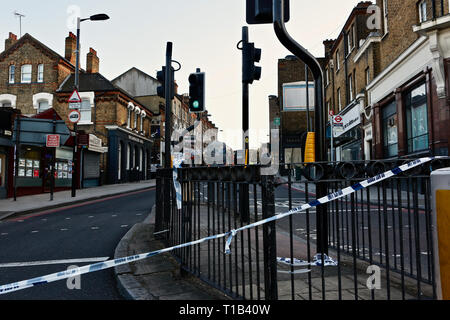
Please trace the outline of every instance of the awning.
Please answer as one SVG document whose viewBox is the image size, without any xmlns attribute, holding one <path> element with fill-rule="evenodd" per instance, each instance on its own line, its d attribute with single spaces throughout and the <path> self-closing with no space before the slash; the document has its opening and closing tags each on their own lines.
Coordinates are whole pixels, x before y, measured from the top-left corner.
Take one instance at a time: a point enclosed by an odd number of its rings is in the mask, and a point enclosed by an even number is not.
<svg viewBox="0 0 450 320">
<path fill-rule="evenodd" d="M 9 139 L 4 138 L 0 137 L 0 146 L 13 147 L 14 145 L 14 143 Z"/>
</svg>

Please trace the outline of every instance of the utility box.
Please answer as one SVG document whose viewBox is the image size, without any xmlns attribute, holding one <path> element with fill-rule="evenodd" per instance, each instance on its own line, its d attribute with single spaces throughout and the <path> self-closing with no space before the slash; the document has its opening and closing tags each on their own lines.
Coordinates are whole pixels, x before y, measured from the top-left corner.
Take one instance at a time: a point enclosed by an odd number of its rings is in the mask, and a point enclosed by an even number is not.
<svg viewBox="0 0 450 320">
<path fill-rule="evenodd" d="M 432 172 L 431 177 L 431 186 L 433 209 L 432 217 L 434 250 L 436 286 L 437 290 L 437 295 L 439 300 L 450 300 L 450 167 Z"/>
</svg>

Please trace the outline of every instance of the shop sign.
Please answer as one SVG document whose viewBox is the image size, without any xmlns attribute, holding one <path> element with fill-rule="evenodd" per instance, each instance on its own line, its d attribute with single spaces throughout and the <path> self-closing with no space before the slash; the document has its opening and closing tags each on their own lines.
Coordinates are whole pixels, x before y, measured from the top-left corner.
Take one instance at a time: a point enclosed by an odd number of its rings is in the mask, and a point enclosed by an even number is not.
<svg viewBox="0 0 450 320">
<path fill-rule="evenodd" d="M 89 143 L 88 150 L 101 153 L 105 152 L 104 148 L 102 146 L 102 140 L 94 135 L 93 134 L 89 134 Z"/>
<path fill-rule="evenodd" d="M 46 147 L 49 148 L 56 148 L 60 147 L 60 136 L 58 135 L 47 135 L 46 138 Z"/>
<path fill-rule="evenodd" d="M 338 137 L 352 129 L 358 125 L 361 124 L 361 120 L 359 110 L 359 104 L 350 109 L 347 113 L 346 113 L 335 118 L 339 117 L 343 120 L 339 123 L 342 123 L 342 131 L 335 132 L 335 137 Z"/>
</svg>

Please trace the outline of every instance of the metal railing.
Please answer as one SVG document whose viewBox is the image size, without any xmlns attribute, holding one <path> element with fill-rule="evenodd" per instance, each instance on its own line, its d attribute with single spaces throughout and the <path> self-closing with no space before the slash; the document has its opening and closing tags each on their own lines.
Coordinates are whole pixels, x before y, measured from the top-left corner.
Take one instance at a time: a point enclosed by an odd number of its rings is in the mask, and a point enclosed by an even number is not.
<svg viewBox="0 0 450 320">
<path fill-rule="evenodd" d="M 174 254 L 184 270 L 198 277 L 234 298 L 256 300 L 269 299 L 325 299 L 432 299 L 436 297 L 431 220 L 430 185 L 430 170 L 450 165 L 444 161 L 435 161 L 430 164 L 392 178 L 328 204 L 326 217 L 318 217 L 315 208 L 262 226 L 246 230 L 233 237 L 230 255 L 225 254 L 225 237 L 177 250 Z M 408 160 L 386 161 L 298 164 L 284 166 L 290 174 L 286 177 L 262 176 L 260 166 L 200 168 L 183 168 L 178 170 L 182 193 L 182 209 L 177 209 L 171 169 L 157 172 L 156 232 L 171 246 L 225 233 L 251 223 L 289 210 L 316 199 L 315 191 L 317 182 L 326 182 L 328 193 L 332 193 L 402 164 Z M 379 279 L 374 278 L 375 288 L 368 289 L 369 270 L 379 270 Z M 335 261 L 337 265 L 325 266 L 320 261 L 324 253 Z M 319 239 L 325 239 L 324 252 L 317 252 Z M 296 261 L 312 263 L 316 261 L 316 265 L 302 266 L 291 263 Z M 241 193 L 249 189 L 247 198 Z"/>
</svg>

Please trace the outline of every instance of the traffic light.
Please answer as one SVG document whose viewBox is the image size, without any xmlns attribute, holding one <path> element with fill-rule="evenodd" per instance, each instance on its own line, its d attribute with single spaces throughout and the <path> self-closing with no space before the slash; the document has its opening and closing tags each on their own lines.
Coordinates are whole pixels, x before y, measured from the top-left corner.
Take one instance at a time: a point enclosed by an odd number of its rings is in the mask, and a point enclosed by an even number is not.
<svg viewBox="0 0 450 320">
<path fill-rule="evenodd" d="M 157 80 L 162 84 L 157 87 L 157 95 L 162 98 L 166 98 L 166 67 L 162 67 L 162 70 L 158 71 L 157 74 Z M 174 97 L 175 90 L 174 85 L 174 70 L 175 69 L 171 68 L 170 79 L 167 80 L 171 83 L 170 90 L 170 99 L 173 99 Z"/>
<path fill-rule="evenodd" d="M 157 79 L 160 83 L 161 85 L 160 84 L 157 88 L 157 95 L 162 98 L 165 98 L 165 83 L 166 67 L 162 67 L 162 70 L 157 72 Z"/>
<path fill-rule="evenodd" d="M 191 113 L 200 113 L 205 111 L 205 73 L 201 72 L 197 72 L 190 75 L 188 80 L 190 84 L 189 91 L 189 97 L 190 95 L 189 104 L 189 108 Z"/>
<path fill-rule="evenodd" d="M 255 62 L 260 62 L 262 53 L 261 49 L 255 48 L 254 43 L 249 43 L 244 41 L 242 51 L 243 49 L 243 83 L 253 83 L 254 80 L 260 80 L 262 71 L 262 67 L 255 66 Z"/>
<path fill-rule="evenodd" d="M 246 5 L 246 19 L 248 24 L 269 24 L 273 23 L 273 0 L 247 0 Z M 284 0 L 284 21 L 288 22 L 290 18 L 290 11 L 289 0 Z"/>
</svg>

